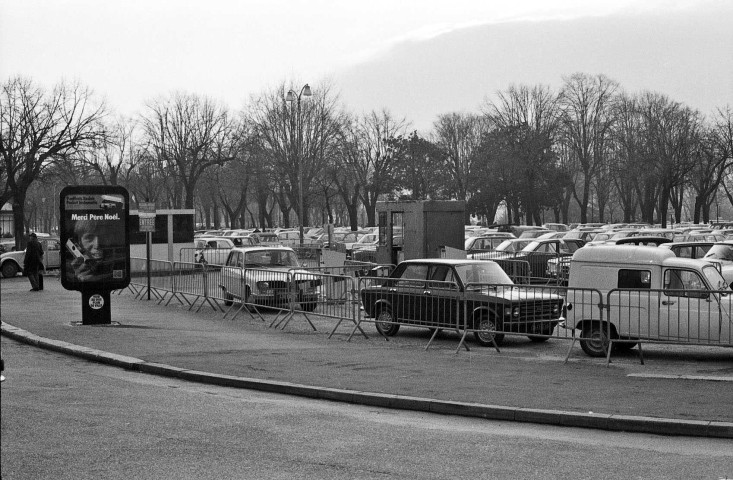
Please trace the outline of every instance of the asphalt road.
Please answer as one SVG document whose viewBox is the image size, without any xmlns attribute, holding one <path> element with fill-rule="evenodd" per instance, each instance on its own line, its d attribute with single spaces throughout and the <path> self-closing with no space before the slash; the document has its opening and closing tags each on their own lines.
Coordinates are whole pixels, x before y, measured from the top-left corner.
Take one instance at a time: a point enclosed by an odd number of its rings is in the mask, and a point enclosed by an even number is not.
<svg viewBox="0 0 733 480">
<path fill-rule="evenodd" d="M 730 439 L 675 437 L 522 424 L 352 405 L 201 384 L 123 370 L 32 347 L 3 337 L 0 341 L 8 379 L 1 385 L 1 474 L 3 479 L 190 479 L 264 478 L 365 479 L 521 478 L 531 479 L 570 478 L 616 479 L 621 478 L 715 479 L 733 477 L 733 450 Z"/>
</svg>

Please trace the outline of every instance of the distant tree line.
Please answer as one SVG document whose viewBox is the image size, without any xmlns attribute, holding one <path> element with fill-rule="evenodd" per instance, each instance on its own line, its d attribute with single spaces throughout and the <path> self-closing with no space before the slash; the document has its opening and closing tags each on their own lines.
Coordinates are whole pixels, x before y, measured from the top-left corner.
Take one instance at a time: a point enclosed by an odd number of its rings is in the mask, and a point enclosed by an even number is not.
<svg viewBox="0 0 733 480">
<path fill-rule="evenodd" d="M 124 185 L 135 201 L 154 201 L 159 208 L 194 208 L 198 219 L 209 227 L 269 227 L 331 223 L 357 228 L 363 215 L 368 225 L 375 225 L 376 201 L 387 199 L 455 199 L 467 201 L 467 212 L 492 221 L 499 205 L 506 205 L 509 223 L 541 224 L 547 212 L 556 222 L 637 221 L 666 224 L 668 217 L 681 222 L 684 209 L 694 222 L 710 221 L 713 203 L 733 205 L 733 114 L 729 104 L 707 116 L 656 92 L 628 93 L 607 76 L 578 73 L 565 77 L 558 92 L 546 86 L 512 85 L 481 105 L 478 113 L 447 113 L 438 116 L 430 133 L 422 135 L 384 109 L 358 115 L 346 111 L 332 85 L 313 85 L 311 96 L 288 102 L 285 93 L 301 87 L 285 81 L 252 97 L 239 112 L 197 94 L 177 92 L 148 101 L 138 118 L 120 118 L 83 85 L 62 83 L 49 90 L 24 77 L 9 78 L 3 85 L 0 101 L 1 204 L 12 203 L 17 239 L 34 223 L 49 231 L 57 222 L 57 195 L 63 186 L 78 184 Z"/>
</svg>

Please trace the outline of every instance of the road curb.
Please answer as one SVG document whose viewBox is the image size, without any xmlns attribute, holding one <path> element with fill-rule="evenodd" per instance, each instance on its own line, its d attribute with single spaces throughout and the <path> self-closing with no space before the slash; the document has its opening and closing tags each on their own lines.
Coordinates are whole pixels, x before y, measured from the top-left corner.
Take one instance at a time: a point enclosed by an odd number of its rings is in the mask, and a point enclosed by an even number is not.
<svg viewBox="0 0 733 480">
<path fill-rule="evenodd" d="M 733 422 L 687 420 L 651 417 L 574 412 L 546 409 L 533 409 L 440 400 L 426 398 L 312 386 L 293 383 L 233 376 L 181 368 L 80 346 L 66 342 L 44 338 L 2 321 L 1 328 L 2 335 L 20 342 L 61 353 L 134 371 L 208 384 L 291 395 L 370 406 L 506 421 L 629 432 L 720 438 L 733 438 Z"/>
</svg>

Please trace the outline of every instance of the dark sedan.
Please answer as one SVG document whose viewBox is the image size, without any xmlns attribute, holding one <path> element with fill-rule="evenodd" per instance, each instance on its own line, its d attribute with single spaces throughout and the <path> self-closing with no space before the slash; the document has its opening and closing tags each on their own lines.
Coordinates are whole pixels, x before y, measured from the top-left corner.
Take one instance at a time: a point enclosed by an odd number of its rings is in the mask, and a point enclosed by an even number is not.
<svg viewBox="0 0 733 480">
<path fill-rule="evenodd" d="M 475 339 L 481 346 L 500 345 L 506 332 L 527 334 L 532 341 L 544 341 L 551 335 L 559 321 L 563 300 L 560 296 L 527 287 L 515 286 L 509 277 L 495 262 L 478 260 L 434 259 L 406 260 L 399 264 L 391 275 L 379 284 L 361 289 L 361 300 L 366 316 L 375 318 L 377 331 L 386 336 L 396 335 L 401 325 L 419 326 L 434 329 L 473 330 Z"/>
</svg>

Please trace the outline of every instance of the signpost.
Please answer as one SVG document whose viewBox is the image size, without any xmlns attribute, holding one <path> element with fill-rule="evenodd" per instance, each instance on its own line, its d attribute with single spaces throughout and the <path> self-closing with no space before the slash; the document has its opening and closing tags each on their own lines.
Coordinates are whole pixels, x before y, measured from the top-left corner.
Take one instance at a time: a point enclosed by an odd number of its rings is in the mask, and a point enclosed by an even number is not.
<svg viewBox="0 0 733 480">
<path fill-rule="evenodd" d="M 151 260 L 152 238 L 152 234 L 155 230 L 156 207 L 154 202 L 139 202 L 138 205 L 139 227 L 139 232 L 146 232 L 146 252 L 147 290 L 147 299 L 150 300 L 151 278 Z"/>
</svg>

